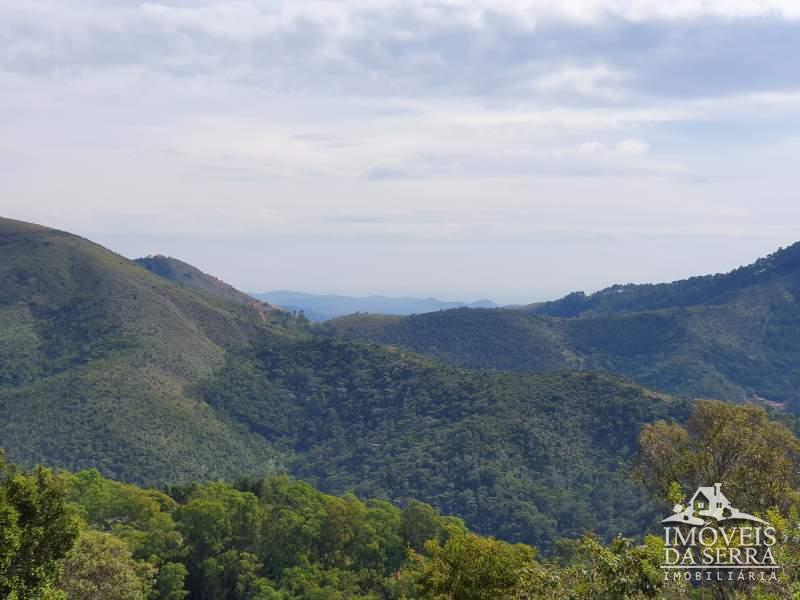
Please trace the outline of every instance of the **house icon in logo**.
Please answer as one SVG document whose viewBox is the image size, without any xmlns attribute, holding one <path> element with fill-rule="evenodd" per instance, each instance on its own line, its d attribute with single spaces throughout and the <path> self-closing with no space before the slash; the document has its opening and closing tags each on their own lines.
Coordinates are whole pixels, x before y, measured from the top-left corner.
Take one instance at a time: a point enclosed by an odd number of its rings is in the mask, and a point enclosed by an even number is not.
<svg viewBox="0 0 800 600">
<path fill-rule="evenodd" d="M 743 520 L 765 524 L 769 524 L 761 519 L 733 507 L 728 499 L 721 491 L 721 483 L 715 483 L 713 487 L 699 487 L 689 501 L 686 507 L 677 503 L 673 508 L 674 514 L 662 520 L 662 523 L 677 523 L 695 526 L 707 525 L 709 518 L 718 522 L 729 520 Z"/>
</svg>

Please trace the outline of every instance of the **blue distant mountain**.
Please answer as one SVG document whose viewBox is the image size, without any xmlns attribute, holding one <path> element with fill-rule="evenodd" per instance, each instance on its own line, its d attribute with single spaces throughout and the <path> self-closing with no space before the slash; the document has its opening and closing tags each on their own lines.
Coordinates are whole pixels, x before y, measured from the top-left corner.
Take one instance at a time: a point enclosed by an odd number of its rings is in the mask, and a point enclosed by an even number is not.
<svg viewBox="0 0 800 600">
<path fill-rule="evenodd" d="M 288 310 L 303 311 L 308 319 L 315 321 L 322 321 L 359 312 L 404 315 L 427 313 L 441 310 L 466 307 L 473 308 L 494 308 L 498 306 L 491 300 L 483 299 L 470 303 L 458 301 L 442 301 L 436 298 L 390 297 L 375 295 L 364 297 L 354 297 L 335 295 L 321 295 L 290 291 L 271 291 L 271 292 L 251 294 L 253 297 Z"/>
</svg>

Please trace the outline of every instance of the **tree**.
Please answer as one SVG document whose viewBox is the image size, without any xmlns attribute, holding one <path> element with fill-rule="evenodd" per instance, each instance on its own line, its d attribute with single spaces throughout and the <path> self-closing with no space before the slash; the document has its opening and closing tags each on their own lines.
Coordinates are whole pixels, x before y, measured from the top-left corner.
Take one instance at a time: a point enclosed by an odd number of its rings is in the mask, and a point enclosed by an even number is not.
<svg viewBox="0 0 800 600">
<path fill-rule="evenodd" d="M 607 546 L 603 546 L 592 536 L 586 536 L 581 544 L 582 549 L 591 565 L 589 581 L 597 596 L 611 600 L 629 600 L 637 598 L 655 598 L 663 584 L 663 576 L 659 567 L 663 553 L 663 542 L 655 536 L 647 536 L 644 545 L 638 546 L 628 539 L 617 537 Z"/>
<path fill-rule="evenodd" d="M 220 566 L 219 560 L 228 550 L 235 554 L 256 549 L 261 518 L 261 512 L 256 496 L 248 492 L 241 492 L 221 483 L 211 483 L 194 488 L 187 503 L 180 507 L 175 514 L 178 527 L 183 535 L 188 554 L 188 588 L 199 598 L 215 598 L 206 590 L 209 580 L 218 581 L 230 574 L 230 569 Z"/>
<path fill-rule="evenodd" d="M 406 543 L 414 550 L 418 552 L 422 551 L 426 542 L 433 539 L 443 541 L 443 530 L 440 517 L 434 508 L 427 504 L 412 499 L 402 511 L 402 528 Z"/>
<path fill-rule="evenodd" d="M 261 528 L 261 536 L 262 546 L 259 555 L 262 557 L 269 576 L 280 577 L 284 569 L 300 565 L 305 566 L 319 559 L 322 539 L 322 529 L 327 517 L 324 496 L 305 483 L 291 480 L 286 477 L 280 476 L 265 481 L 262 487 L 260 499 L 264 510 L 264 517 Z"/>
<path fill-rule="evenodd" d="M 531 564 L 535 553 L 533 548 L 520 544 L 510 544 L 493 539 L 480 537 L 473 534 L 454 534 L 442 546 L 437 539 L 425 543 L 425 555 L 411 551 L 410 557 L 416 571 L 416 585 L 421 598 L 428 600 L 500 600 L 513 598 L 518 590 L 522 570 Z"/>
<path fill-rule="evenodd" d="M 350 493 L 341 498 L 331 498 L 327 499 L 325 508 L 326 514 L 321 530 L 320 541 L 322 560 L 330 566 L 343 568 L 347 567 L 355 561 L 360 541 L 360 534 L 364 529 L 367 517 L 367 507 Z"/>
<path fill-rule="evenodd" d="M 635 545 L 631 539 L 617 537 L 607 546 L 603 545 L 592 535 L 587 535 L 571 544 L 566 564 L 547 564 L 533 563 L 522 570 L 517 598 L 521 600 L 533 600 L 543 598 L 550 600 L 581 600 L 585 599 L 610 600 L 627 600 L 655 598 L 664 588 L 663 577 L 659 567 L 663 548 L 661 540 L 654 536 L 647 536 L 643 545 Z M 662 597 L 678 600 L 679 596 L 666 595 Z"/>
<path fill-rule="evenodd" d="M 0 486 L 0 589 L 4 589 L 8 592 L 11 588 L 5 586 L 9 572 L 19 550 L 21 544 L 20 531 L 18 524 L 18 513 L 8 500 L 6 490 Z"/>
<path fill-rule="evenodd" d="M 0 451 L 0 596 L 26 600 L 38 599 L 44 595 L 58 576 L 61 561 L 73 546 L 78 532 L 77 522 L 66 506 L 64 485 L 60 477 L 41 467 L 30 473 L 21 472 L 15 466 L 7 464 Z"/>
<path fill-rule="evenodd" d="M 143 561 L 135 561 L 125 543 L 108 534 L 91 530 L 82 532 L 75 547 L 66 561 L 58 586 L 65 591 L 68 597 L 83 600 L 146 600 L 153 587 L 155 570 L 153 566 Z"/>
<path fill-rule="evenodd" d="M 770 420 L 764 408 L 753 405 L 733 405 L 715 401 L 699 401 L 686 426 L 660 421 L 643 427 L 640 437 L 640 449 L 637 476 L 657 496 L 663 500 L 675 502 L 676 482 L 684 493 L 691 493 L 700 485 L 724 484 L 725 494 L 734 502 L 752 512 L 765 510 L 771 507 L 785 508 L 798 501 L 798 474 L 796 466 L 800 460 L 800 442 L 784 424 Z"/>
<path fill-rule="evenodd" d="M 166 563 L 160 568 L 157 578 L 157 591 L 159 600 L 183 600 L 190 593 L 184 589 L 184 583 L 188 573 L 186 566 L 180 563 Z"/>
<path fill-rule="evenodd" d="M 159 561 L 174 561 L 180 558 L 181 537 L 177 530 L 171 513 L 177 508 L 177 503 L 166 494 L 153 490 L 145 490 L 132 485 L 116 482 L 103 478 L 97 470 L 93 469 L 65 475 L 68 498 L 83 521 L 91 528 L 110 532 L 127 543 L 136 559 L 148 559 L 157 556 Z"/>
<path fill-rule="evenodd" d="M 251 600 L 271 592 L 271 588 L 268 581 L 261 575 L 263 568 L 255 555 L 234 550 L 229 550 L 221 554 L 208 558 L 203 564 L 204 579 L 203 584 L 202 597 L 217 600 Z"/>
<path fill-rule="evenodd" d="M 760 585 L 744 582 L 731 585 L 712 583 L 714 598 L 756 597 L 761 598 L 793 597 L 794 592 L 800 592 L 792 580 L 800 562 L 800 545 L 797 541 L 796 528 L 788 525 L 796 522 L 800 501 L 800 478 L 796 467 L 800 459 L 800 442 L 784 424 L 770 420 L 764 408 L 753 405 L 731 405 L 715 401 L 700 401 L 684 427 L 662 421 L 643 427 L 640 437 L 640 449 L 637 475 L 655 495 L 671 504 L 683 504 L 686 495 L 701 485 L 723 484 L 725 494 L 735 506 L 768 519 L 779 531 L 778 542 L 772 551 L 783 561 L 778 583 Z M 770 595 L 782 588 L 780 596 Z"/>
<path fill-rule="evenodd" d="M 401 529 L 402 520 L 400 511 L 388 501 L 382 500 L 368 500 L 367 504 L 368 510 L 366 522 L 359 531 L 356 558 L 358 569 L 368 569 L 382 575 L 389 575 L 396 572 L 405 560 L 406 546 L 403 540 Z"/>
</svg>

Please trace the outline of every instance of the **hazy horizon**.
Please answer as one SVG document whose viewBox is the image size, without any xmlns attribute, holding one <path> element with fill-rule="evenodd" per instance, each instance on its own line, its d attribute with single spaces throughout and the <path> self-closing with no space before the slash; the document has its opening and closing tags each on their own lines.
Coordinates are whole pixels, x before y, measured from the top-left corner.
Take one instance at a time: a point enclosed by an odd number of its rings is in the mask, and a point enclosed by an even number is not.
<svg viewBox="0 0 800 600">
<path fill-rule="evenodd" d="M 323 278 L 331 284 L 328 288 L 320 283 L 321 277 L 298 273 L 295 277 L 282 280 L 256 268 L 251 271 L 248 263 L 234 264 L 239 256 L 258 255 L 259 239 L 250 237 L 230 238 L 211 236 L 146 236 L 112 235 L 80 227 L 60 226 L 55 222 L 27 219 L 18 215 L 0 215 L 35 222 L 45 226 L 63 229 L 101 244 L 129 259 L 161 254 L 182 260 L 248 293 L 263 293 L 281 290 L 314 294 L 330 294 L 357 297 L 380 295 L 391 297 L 435 298 L 442 301 L 473 302 L 488 298 L 499 305 L 524 304 L 555 299 L 575 291 L 591 293 L 614 284 L 662 283 L 698 276 L 728 272 L 800 240 L 787 237 L 776 239 L 758 236 L 661 236 L 631 235 L 626 237 L 596 236 L 552 236 L 543 240 L 528 240 L 527 248 L 541 252 L 539 269 L 550 269 L 562 279 L 574 281 L 575 285 L 551 286 L 545 281 L 528 282 L 509 272 L 507 280 L 494 277 L 500 284 L 494 289 L 472 291 L 470 275 L 466 274 L 453 291 L 442 285 L 423 287 L 381 285 L 377 283 L 350 287 L 336 283 L 335 278 Z M 574 242 L 573 253 L 556 257 L 547 255 L 547 242 L 565 246 Z M 405 262 L 405 272 L 412 270 L 415 262 Z M 380 267 L 380 262 L 373 262 L 372 267 Z M 285 281 L 297 283 L 284 286 Z"/>
<path fill-rule="evenodd" d="M 627 284 L 663 283 L 691 277 L 728 272 L 738 267 L 746 265 L 781 248 L 786 247 L 800 240 L 790 240 L 770 246 L 764 239 L 756 236 L 744 239 L 752 244 L 740 245 L 732 252 L 728 238 L 716 238 L 717 244 L 707 245 L 714 240 L 703 239 L 707 252 L 694 256 L 678 252 L 682 247 L 676 245 L 672 252 L 662 252 L 651 257 L 653 263 L 660 259 L 664 269 L 659 272 L 677 274 L 660 278 L 636 280 L 622 276 L 591 286 L 578 284 L 574 287 L 555 289 L 550 293 L 543 292 L 527 295 L 522 289 L 518 294 L 513 294 L 454 295 L 446 293 L 430 293 L 424 289 L 404 291 L 394 291 L 377 287 L 328 289 L 315 287 L 297 288 L 274 286 L 250 287 L 241 281 L 269 281 L 269 277 L 260 277 L 257 273 L 248 275 L 240 281 L 233 276 L 237 270 L 215 259 L 216 244 L 231 244 L 231 239 L 224 242 L 215 238 L 192 239 L 184 237 L 158 239 L 158 243 L 173 248 L 171 252 L 152 248 L 153 239 L 105 238 L 102 234 L 94 235 L 72 230 L 71 232 L 101 244 L 131 260 L 147 256 L 160 254 L 184 261 L 206 273 L 216 276 L 242 291 L 254 294 L 281 291 L 287 291 L 321 295 L 339 295 L 351 297 L 366 297 L 375 295 L 388 297 L 433 298 L 445 302 L 460 302 L 471 303 L 481 300 L 488 299 L 499 305 L 524 304 L 556 299 L 576 290 L 589 294 L 614 284 Z M 681 271 L 682 264 L 679 260 L 670 265 L 670 258 L 676 256 L 686 259 L 689 270 L 693 264 L 696 270 Z M 597 259 L 596 255 L 573 256 L 588 261 Z M 623 249 L 631 240 L 618 239 Z M 564 262 L 550 266 L 558 269 Z M 664 240 L 655 239 L 650 242 L 660 241 L 663 249 Z M 56 225 L 45 223 L 38 223 L 52 227 Z M 192 260 L 188 255 L 195 256 L 197 260 Z M 138 252 L 139 248 L 151 249 Z M 683 248 L 695 248 L 691 244 Z M 705 271 L 700 265 L 706 265 Z M 253 243 L 252 239 L 244 242 Z"/>
<path fill-rule="evenodd" d="M 588 286 L 579 284 L 574 287 L 554 288 L 551 293 L 543 292 L 528 294 L 522 291 L 518 294 L 494 294 L 489 291 L 482 295 L 450 295 L 445 291 L 440 294 L 428 293 L 424 290 L 396 291 L 387 291 L 380 288 L 355 288 L 353 292 L 344 287 L 338 291 L 311 287 L 302 289 L 282 287 L 274 287 L 261 289 L 238 285 L 232 280 L 219 273 L 178 256 L 173 256 L 222 279 L 237 288 L 248 293 L 263 293 L 279 291 L 287 291 L 321 295 L 339 295 L 353 297 L 366 297 L 374 295 L 390 297 L 432 298 L 445 302 L 460 302 L 471 303 L 485 299 L 490 300 L 499 305 L 526 304 L 556 299 L 575 291 L 582 291 L 588 294 L 615 284 L 636 283 L 634 284 L 664 283 L 696 276 L 711 275 L 719 273 L 726 273 L 738 267 L 746 265 L 783 247 L 791 245 L 795 241 L 789 241 L 768 247 L 763 242 L 754 244 L 753 249 L 765 248 L 750 257 L 746 251 L 731 252 L 728 243 L 720 244 L 718 253 L 713 252 L 707 257 L 688 257 L 689 261 L 693 258 L 700 264 L 709 265 L 705 271 L 681 271 L 679 265 L 665 265 L 664 273 L 677 273 L 660 279 L 638 280 L 613 277 L 605 282 Z M 731 259 L 729 255 L 742 256 L 742 259 Z M 140 256 L 130 256 L 127 258 L 137 258 Z"/>
<path fill-rule="evenodd" d="M 500 304 L 547 300 L 575 290 L 593 291 L 614 283 L 667 281 L 732 269 L 800 239 L 800 63 L 800 5 L 791 0 L 690 0 L 667 4 L 654 0 L 591 0 L 557 3 L 541 0 L 342 0 L 159 1 L 36 0 L 0 6 L 0 147 L 1 215 L 73 231 L 132 258 L 157 253 L 175 256 L 252 293 L 283 289 L 314 293 L 427 297 L 468 302 L 487 297 Z"/>
</svg>

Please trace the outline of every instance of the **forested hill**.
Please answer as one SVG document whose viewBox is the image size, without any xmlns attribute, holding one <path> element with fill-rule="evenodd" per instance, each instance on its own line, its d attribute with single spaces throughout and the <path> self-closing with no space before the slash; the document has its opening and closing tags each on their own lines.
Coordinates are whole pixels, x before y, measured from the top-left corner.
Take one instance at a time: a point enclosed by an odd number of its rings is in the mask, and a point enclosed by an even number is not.
<svg viewBox="0 0 800 600">
<path fill-rule="evenodd" d="M 614 285 L 589 295 L 579 292 L 572 293 L 558 300 L 524 306 L 519 309 L 535 314 L 562 317 L 574 317 L 584 315 L 610 314 L 702 305 L 717 305 L 727 303 L 754 286 L 764 286 L 789 278 L 796 284 L 800 279 L 800 241 L 787 248 L 779 250 L 748 265 L 740 267 L 728 273 L 700 276 L 668 283 Z"/>
<path fill-rule="evenodd" d="M 268 444 L 221 419 L 205 402 L 185 392 L 187 384 L 212 376 L 224 365 L 228 349 L 244 345 L 255 330 L 263 329 L 262 317 L 288 322 L 283 312 L 268 313 L 172 283 L 89 241 L 64 232 L 5 219 L 0 222 L 0 440 L 12 459 L 29 465 L 38 462 L 70 468 L 97 466 L 110 476 L 133 481 L 179 480 L 213 477 L 258 469 L 273 456 Z M 276 325 L 271 331 L 282 332 L 286 327 Z"/>
<path fill-rule="evenodd" d="M 800 244 L 795 245 L 725 275 L 699 277 L 668 284 L 636 286 L 616 286 L 589 296 L 574 294 L 556 302 L 513 310 L 457 310 L 407 317 L 355 315 L 327 322 L 319 331 L 348 338 L 406 347 L 464 367 L 539 372 L 566 368 L 609 372 L 633 379 L 644 385 L 672 393 L 737 401 L 752 399 L 783 403 L 794 412 L 800 409 Z"/>
<path fill-rule="evenodd" d="M 605 535 L 642 532 L 653 515 L 640 489 L 627 478 L 627 465 L 641 424 L 660 418 L 684 419 L 688 404 L 607 376 L 569 372 L 541 375 L 495 374 L 465 371 L 416 354 L 318 336 L 284 311 L 266 311 L 158 277 L 135 263 L 74 235 L 3 219 L 0 228 L 0 440 L 12 461 L 72 468 L 98 467 L 104 474 L 128 481 L 150 483 L 226 478 L 285 469 L 332 492 L 355 491 L 401 503 L 413 496 L 461 517 L 475 530 L 547 546 L 556 536 L 577 535 L 592 528 Z"/>
</svg>

